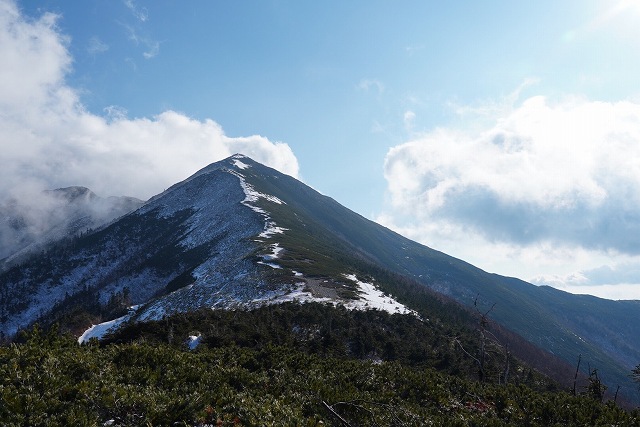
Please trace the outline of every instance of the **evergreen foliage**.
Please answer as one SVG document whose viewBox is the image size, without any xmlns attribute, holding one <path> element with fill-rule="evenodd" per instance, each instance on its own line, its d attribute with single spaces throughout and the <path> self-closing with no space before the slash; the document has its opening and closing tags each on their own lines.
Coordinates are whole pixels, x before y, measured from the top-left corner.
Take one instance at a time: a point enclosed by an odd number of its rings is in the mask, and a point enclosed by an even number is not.
<svg viewBox="0 0 640 427">
<path fill-rule="evenodd" d="M 460 426 L 487 425 L 491 426 L 524 425 L 534 426 L 637 425 L 640 419 L 638 412 L 627 412 L 613 405 L 562 392 L 536 392 L 524 385 L 501 385 L 475 382 L 447 375 L 427 367 L 410 367 L 397 362 L 375 362 L 307 354 L 287 346 L 267 345 L 260 349 L 231 345 L 215 348 L 203 347 L 193 351 L 161 343 L 133 342 L 100 346 L 95 343 L 79 346 L 73 337 L 35 328 L 26 335 L 24 342 L 0 347 L 0 424 L 7 426 L 78 426 L 107 425 L 116 426 L 295 425 L 305 426 L 340 425 L 343 419 L 349 425 L 435 425 Z"/>
<path fill-rule="evenodd" d="M 268 345 L 286 346 L 301 352 L 334 358 L 368 360 L 376 362 L 393 361 L 409 366 L 434 368 L 447 373 L 471 379 L 478 379 L 478 371 L 475 360 L 482 346 L 479 336 L 463 324 L 442 323 L 434 319 L 421 319 L 413 315 L 392 314 L 376 310 L 357 311 L 329 304 L 311 303 L 300 304 L 291 302 L 261 307 L 248 311 L 206 310 L 174 315 L 163 320 L 127 324 L 103 340 L 104 344 L 129 342 L 164 343 L 183 347 L 187 336 L 199 335 L 201 345 L 211 348 L 235 346 L 259 350 Z M 487 381 L 497 383 L 506 382 L 503 373 L 507 365 L 511 367 L 510 382 L 527 384 L 540 390 L 556 390 L 558 385 L 512 357 L 506 360 L 498 342 L 492 341 L 485 351 L 486 362 L 485 371 Z"/>
</svg>

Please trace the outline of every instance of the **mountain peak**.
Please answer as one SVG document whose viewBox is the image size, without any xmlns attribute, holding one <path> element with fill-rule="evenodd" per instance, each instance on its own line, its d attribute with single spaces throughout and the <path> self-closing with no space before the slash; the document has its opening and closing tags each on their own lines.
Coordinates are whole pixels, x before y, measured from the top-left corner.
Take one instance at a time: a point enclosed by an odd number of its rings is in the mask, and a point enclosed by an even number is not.
<svg viewBox="0 0 640 427">
<path fill-rule="evenodd" d="M 70 186 L 72 187 L 67 187 L 50 190 L 45 191 L 45 194 L 59 198 L 67 201 L 71 203 L 74 202 L 86 200 L 94 200 L 99 197 L 92 191 L 89 188 L 81 186 Z"/>
</svg>

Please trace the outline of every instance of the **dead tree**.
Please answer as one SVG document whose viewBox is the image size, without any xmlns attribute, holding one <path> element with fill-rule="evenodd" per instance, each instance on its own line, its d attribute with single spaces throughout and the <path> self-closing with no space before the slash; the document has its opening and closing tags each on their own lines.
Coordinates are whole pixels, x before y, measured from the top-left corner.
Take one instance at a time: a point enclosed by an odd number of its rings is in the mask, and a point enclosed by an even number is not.
<svg viewBox="0 0 640 427">
<path fill-rule="evenodd" d="M 478 368 L 478 377 L 480 382 L 485 382 L 487 379 L 487 366 L 491 350 L 491 345 L 497 346 L 500 350 L 493 350 L 494 353 L 504 353 L 504 369 L 498 375 L 498 383 L 507 383 L 509 378 L 511 353 L 509 349 L 508 345 L 502 345 L 497 337 L 489 329 L 489 315 L 496 305 L 495 302 L 487 311 L 481 311 L 478 307 L 479 294 L 474 301 L 474 306 L 479 318 L 478 324 L 479 340 L 479 348 L 477 353 L 477 357 L 472 354 L 464 348 L 458 337 L 454 337 L 453 341 L 459 346 L 461 350 L 475 362 Z"/>
<path fill-rule="evenodd" d="M 581 355 L 579 355 L 575 373 L 574 378 L 573 386 L 572 391 L 572 395 L 576 396 L 576 389 L 577 379 L 579 371 L 581 360 Z"/>
</svg>

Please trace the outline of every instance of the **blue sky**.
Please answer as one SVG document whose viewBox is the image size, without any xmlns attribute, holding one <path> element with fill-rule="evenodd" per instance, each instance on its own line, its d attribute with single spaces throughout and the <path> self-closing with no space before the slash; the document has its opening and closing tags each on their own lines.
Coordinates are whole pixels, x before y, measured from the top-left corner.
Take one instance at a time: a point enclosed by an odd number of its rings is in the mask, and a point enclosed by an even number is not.
<svg viewBox="0 0 640 427">
<path fill-rule="evenodd" d="M 612 298 L 640 298 L 640 105 L 640 2 L 628 0 L 436 2 L 432 1 L 368 2 L 244 1 L 26 1 L 0 0 L 0 52 L 6 59 L 0 66 L 0 145 L 5 153 L 0 193 L 8 194 L 27 183 L 30 188 L 85 184 L 101 195 L 124 194 L 147 198 L 206 165 L 239 150 L 300 179 L 352 209 L 429 246 L 467 260 L 487 270 L 569 290 Z"/>
</svg>

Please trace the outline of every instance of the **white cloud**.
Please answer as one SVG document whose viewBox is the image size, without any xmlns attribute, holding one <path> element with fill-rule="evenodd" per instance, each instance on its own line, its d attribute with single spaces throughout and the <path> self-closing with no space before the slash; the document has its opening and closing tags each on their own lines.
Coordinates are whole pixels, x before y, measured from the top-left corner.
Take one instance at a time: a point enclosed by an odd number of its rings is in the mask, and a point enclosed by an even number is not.
<svg viewBox="0 0 640 427">
<path fill-rule="evenodd" d="M 136 18 L 142 22 L 146 22 L 148 19 L 148 10 L 145 8 L 140 8 L 132 1 L 134 0 L 123 0 L 125 5 L 131 12 Z"/>
<path fill-rule="evenodd" d="M 156 41 L 151 41 L 147 42 L 147 50 L 143 53 L 143 57 L 146 59 L 150 59 L 155 57 L 159 54 L 160 48 L 160 43 Z"/>
<path fill-rule="evenodd" d="M 438 243 L 441 250 L 449 249 L 460 255 L 472 252 L 466 259 L 498 272 L 526 278 L 543 274 L 553 264 L 552 253 L 545 254 L 546 249 L 565 252 L 565 258 L 558 259 L 574 271 L 583 271 L 596 258 L 602 262 L 617 254 L 632 257 L 640 255 L 640 210 L 640 104 L 629 101 L 611 103 L 575 98 L 552 102 L 542 97 L 531 97 L 516 108 L 494 110 L 504 112 L 479 133 L 445 128 L 437 129 L 389 150 L 385 162 L 390 207 L 380 220 L 427 244 Z M 566 253 L 581 251 L 587 255 L 578 260 L 568 260 Z M 459 247 L 471 242 L 475 245 L 470 252 Z M 503 256 L 503 261 L 491 260 L 497 256 Z M 511 266 L 504 270 L 507 260 Z"/>
<path fill-rule="evenodd" d="M 458 115 L 462 117 L 469 116 L 495 118 L 509 113 L 513 108 L 514 104 L 520 99 L 524 90 L 539 83 L 539 79 L 534 77 L 529 77 L 524 80 L 517 88 L 505 96 L 497 100 L 483 101 L 476 105 L 460 105 L 454 102 L 449 102 L 449 107 Z"/>
<path fill-rule="evenodd" d="M 406 131 L 411 132 L 413 129 L 415 119 L 416 115 L 413 111 L 409 110 L 406 110 L 403 116 L 404 126 Z"/>
<path fill-rule="evenodd" d="M 157 56 L 160 52 L 160 42 L 153 39 L 147 35 L 140 35 L 138 30 L 132 26 L 127 24 L 121 23 L 126 31 L 128 39 L 135 45 L 143 47 L 145 49 L 141 55 L 146 59 L 151 59 Z"/>
<path fill-rule="evenodd" d="M 68 41 L 56 27 L 57 15 L 46 14 L 35 20 L 23 18 L 13 2 L 1 2 L 0 7 L 0 75 L 0 148 L 3 152 L 0 162 L 0 195 L 6 195 L 27 187 L 52 188 L 73 185 L 84 185 L 103 195 L 125 195 L 148 198 L 210 163 L 240 151 L 295 177 L 299 173 L 297 160 L 287 144 L 272 142 L 261 136 L 237 138 L 228 137 L 217 123 L 211 120 L 196 120 L 174 111 L 166 111 L 151 118 L 127 119 L 126 110 L 116 107 L 107 107 L 105 118 L 86 111 L 75 90 L 67 85 L 65 79 L 72 61 L 67 48 Z"/>
<path fill-rule="evenodd" d="M 87 52 L 91 55 L 95 55 L 103 53 L 109 50 L 109 46 L 99 38 L 94 36 L 95 37 L 90 38 L 87 48 Z"/>
<path fill-rule="evenodd" d="M 588 293 L 592 292 L 594 288 L 599 288 L 606 287 L 609 293 L 615 288 L 627 290 L 634 286 L 634 298 L 640 299 L 640 257 L 633 257 L 631 259 L 611 265 L 605 265 L 580 271 L 557 275 L 543 275 L 532 278 L 531 282 L 537 284 L 554 286 L 563 289 L 568 289 L 577 290 L 583 293 Z"/>
<path fill-rule="evenodd" d="M 499 119 L 492 129 L 472 135 L 448 129 L 439 129 L 390 150 L 386 158 L 385 173 L 394 206 L 411 211 L 417 216 L 452 220 L 489 237 L 516 243 L 560 240 L 591 248 L 640 254 L 640 242 L 635 237 L 640 230 L 640 212 L 636 209 L 640 199 L 640 104 L 628 102 L 606 103 L 574 99 L 552 105 L 540 96 L 527 100 L 510 114 Z"/>
<path fill-rule="evenodd" d="M 384 84 L 380 81 L 376 79 L 361 79 L 357 86 L 357 89 L 367 92 L 371 91 L 372 89 L 376 90 L 378 94 L 382 94 L 384 92 L 385 88 Z"/>
</svg>

